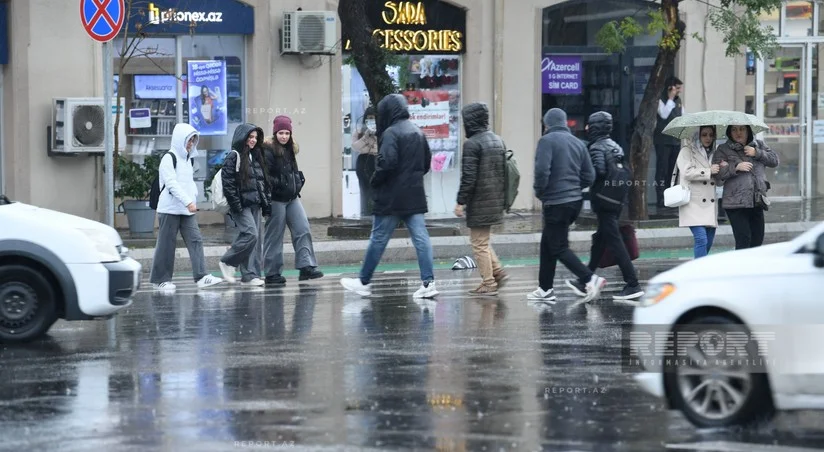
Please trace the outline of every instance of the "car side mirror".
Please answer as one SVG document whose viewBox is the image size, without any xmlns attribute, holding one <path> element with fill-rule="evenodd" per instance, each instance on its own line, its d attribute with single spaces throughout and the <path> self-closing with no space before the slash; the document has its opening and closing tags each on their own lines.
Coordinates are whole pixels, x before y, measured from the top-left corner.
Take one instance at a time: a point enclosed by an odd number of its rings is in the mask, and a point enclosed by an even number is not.
<svg viewBox="0 0 824 452">
<path fill-rule="evenodd" d="M 815 254 L 814 263 L 815 267 L 820 268 L 824 268 L 824 234 L 821 234 L 817 239 L 815 243 L 815 247 L 814 254 Z"/>
</svg>

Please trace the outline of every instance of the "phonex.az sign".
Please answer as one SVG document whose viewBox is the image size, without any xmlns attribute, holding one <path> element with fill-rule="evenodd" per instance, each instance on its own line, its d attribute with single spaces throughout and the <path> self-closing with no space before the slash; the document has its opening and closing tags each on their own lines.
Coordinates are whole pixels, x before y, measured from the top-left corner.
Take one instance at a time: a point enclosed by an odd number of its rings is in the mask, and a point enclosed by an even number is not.
<svg viewBox="0 0 824 452">
<path fill-rule="evenodd" d="M 129 33 L 143 32 L 161 35 L 207 34 L 212 35 L 246 35 L 254 33 L 254 8 L 237 0 L 157 0 L 144 3 L 140 1 L 140 6 L 132 6 L 138 11 L 132 11 L 127 25 Z"/>
</svg>

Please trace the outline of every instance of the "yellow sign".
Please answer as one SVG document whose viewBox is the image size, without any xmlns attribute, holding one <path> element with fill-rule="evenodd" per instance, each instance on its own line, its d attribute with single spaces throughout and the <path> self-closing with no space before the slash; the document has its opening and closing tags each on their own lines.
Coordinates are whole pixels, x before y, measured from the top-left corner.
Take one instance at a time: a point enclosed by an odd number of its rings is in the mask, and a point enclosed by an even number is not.
<svg viewBox="0 0 824 452">
<path fill-rule="evenodd" d="M 420 30 L 377 28 L 372 33 L 373 37 L 378 37 L 381 47 L 390 51 L 399 52 L 409 52 L 413 51 L 424 52 L 461 52 L 463 48 L 463 42 L 464 36 L 462 32 L 455 30 Z M 417 25 L 422 26 L 427 24 L 427 18 L 424 3 L 404 1 L 400 2 L 388 1 L 384 4 L 384 11 L 380 14 L 385 25 Z M 347 39 L 345 50 L 351 50 L 351 41 Z"/>
</svg>

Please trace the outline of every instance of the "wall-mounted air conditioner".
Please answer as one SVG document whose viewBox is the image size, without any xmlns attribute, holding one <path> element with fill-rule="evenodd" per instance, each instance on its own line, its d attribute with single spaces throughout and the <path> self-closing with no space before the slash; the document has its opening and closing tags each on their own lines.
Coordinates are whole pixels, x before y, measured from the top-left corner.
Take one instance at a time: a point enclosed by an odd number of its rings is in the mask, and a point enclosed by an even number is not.
<svg viewBox="0 0 824 452">
<path fill-rule="evenodd" d="M 99 98 L 53 98 L 53 111 L 50 135 L 49 151 L 53 154 L 101 154 L 105 153 L 104 142 L 104 127 L 105 113 L 103 97 Z M 125 98 L 119 98 L 119 105 L 121 113 L 120 123 L 118 129 L 118 146 L 120 151 L 124 150 L 126 145 L 125 123 L 127 119 L 125 115 Z M 113 125 L 117 110 L 113 104 L 110 114 Z"/>
<path fill-rule="evenodd" d="M 319 54 L 332 55 L 336 54 L 337 38 L 337 15 L 335 11 L 289 11 L 284 13 L 281 33 L 281 54 Z"/>
</svg>

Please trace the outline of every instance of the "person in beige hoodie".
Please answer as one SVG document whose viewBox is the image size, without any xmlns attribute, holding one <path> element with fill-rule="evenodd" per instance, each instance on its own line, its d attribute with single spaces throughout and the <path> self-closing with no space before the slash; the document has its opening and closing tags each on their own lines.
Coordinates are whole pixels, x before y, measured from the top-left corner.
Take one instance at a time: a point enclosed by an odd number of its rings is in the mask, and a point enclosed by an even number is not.
<svg viewBox="0 0 824 452">
<path fill-rule="evenodd" d="M 371 215 L 373 204 L 372 188 L 370 182 L 371 178 L 375 171 L 378 152 L 378 146 L 376 132 L 376 115 L 373 107 L 368 107 L 364 113 L 362 126 L 355 137 L 352 147 L 358 154 L 356 162 L 356 173 L 358 180 L 360 190 L 361 212 L 362 217 Z"/>
</svg>

